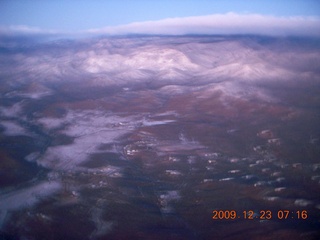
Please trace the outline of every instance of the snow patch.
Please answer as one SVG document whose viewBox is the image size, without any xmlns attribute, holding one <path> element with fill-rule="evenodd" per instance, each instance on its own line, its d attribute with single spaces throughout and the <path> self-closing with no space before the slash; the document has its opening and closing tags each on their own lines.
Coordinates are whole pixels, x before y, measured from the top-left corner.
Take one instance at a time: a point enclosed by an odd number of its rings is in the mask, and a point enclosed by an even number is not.
<svg viewBox="0 0 320 240">
<path fill-rule="evenodd" d="M 54 146 L 49 147 L 43 156 L 37 160 L 38 164 L 51 169 L 57 169 L 64 170 L 71 169 L 79 165 L 89 159 L 90 155 L 100 151 L 99 146 L 106 144 L 113 144 L 126 134 L 132 131 L 141 125 L 148 126 L 160 125 L 174 122 L 174 120 L 167 120 L 155 121 L 144 118 L 138 115 L 136 116 L 124 117 L 108 114 L 102 111 L 69 111 L 64 118 L 59 119 L 45 118 L 37 120 L 40 122 L 48 129 L 55 128 L 63 124 L 67 127 L 59 131 L 66 135 L 74 138 L 73 144 Z"/>
<path fill-rule="evenodd" d="M 61 127 L 64 121 L 62 120 L 64 119 L 58 118 L 53 118 L 45 117 L 47 118 L 42 118 L 38 119 L 38 123 L 39 123 L 45 127 L 46 129 L 50 130 L 55 129 Z"/>
<path fill-rule="evenodd" d="M 0 115 L 4 116 L 5 117 L 16 117 L 21 114 L 22 110 L 23 101 L 16 103 L 10 107 L 0 107 Z"/>
<path fill-rule="evenodd" d="M 157 121 L 143 120 L 143 122 L 142 122 L 144 126 L 148 126 L 161 125 L 169 123 L 175 122 L 175 120 L 167 120 Z"/>
<path fill-rule="evenodd" d="M 161 207 L 161 209 L 160 209 L 163 214 L 168 214 L 174 212 L 174 210 L 172 206 L 172 202 L 178 201 L 181 197 L 179 193 L 180 192 L 176 190 L 172 190 L 164 193 L 159 196 L 159 200 Z"/>
<path fill-rule="evenodd" d="M 5 128 L 4 133 L 5 135 L 10 136 L 18 136 L 23 135 L 30 136 L 31 134 L 25 129 L 15 122 L 11 121 L 2 121 L 1 120 L 0 125 Z"/>
</svg>

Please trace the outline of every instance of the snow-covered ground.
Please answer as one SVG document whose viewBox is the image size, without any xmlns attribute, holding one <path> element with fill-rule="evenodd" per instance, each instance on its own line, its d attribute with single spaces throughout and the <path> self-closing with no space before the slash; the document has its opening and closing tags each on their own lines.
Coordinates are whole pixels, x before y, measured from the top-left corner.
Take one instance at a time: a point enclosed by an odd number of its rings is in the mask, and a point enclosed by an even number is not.
<svg viewBox="0 0 320 240">
<path fill-rule="evenodd" d="M 124 116 L 120 116 L 102 111 L 98 110 L 91 110 L 75 111 L 71 110 L 62 118 L 39 118 L 39 123 L 49 130 L 61 126 L 66 126 L 61 130 L 59 132 L 74 139 L 72 143 L 64 145 L 53 146 L 49 147 L 43 155 L 37 159 L 38 164 L 51 169 L 62 170 L 74 169 L 82 163 L 89 159 L 91 154 L 102 152 L 99 148 L 100 146 L 108 144 L 116 144 L 120 139 L 122 137 L 139 127 L 144 126 L 151 126 L 167 124 L 174 122 L 174 120 L 155 120 L 149 119 L 142 115 Z"/>
<path fill-rule="evenodd" d="M 17 64 L 15 71 L 20 72 L 27 72 L 32 79 L 37 77 L 39 82 L 45 84 L 34 87 L 33 93 L 20 92 L 16 94 L 23 94 L 31 98 L 39 98 L 51 93 L 45 86 L 50 81 L 62 81 L 68 76 L 72 79 L 83 79 L 82 75 L 94 84 L 110 84 L 129 83 L 133 81 L 140 81 L 147 82 L 151 79 L 164 82 L 173 80 L 177 83 L 196 79 L 201 82 L 212 82 L 218 79 L 226 79 L 234 81 L 257 82 L 264 80 L 273 81 L 310 78 L 316 79 L 315 69 L 319 68 L 319 50 L 304 48 L 294 48 L 288 39 L 288 46 L 281 42 L 270 43 L 265 46 L 252 39 L 222 38 L 220 42 L 210 38 L 206 39 L 192 38 L 179 39 L 150 37 L 142 39 L 136 38 L 127 39 L 121 38 L 93 40 L 79 49 L 60 50 L 58 47 L 57 52 L 39 54 L 36 50 L 34 55 L 25 56 L 21 54 L 12 57 Z M 25 81 L 20 78 L 15 81 Z M 292 64 L 287 63 L 289 58 Z M 11 69 L 2 69 L 5 72 Z"/>
<path fill-rule="evenodd" d="M 16 122 L 12 121 L 0 121 L 0 127 L 1 125 L 4 129 L 4 134 L 8 136 L 15 136 L 24 135 L 29 136 L 32 134 L 27 131 L 29 130 L 27 130 Z"/>
<path fill-rule="evenodd" d="M 23 161 L 40 172 L 30 183 L 9 187 L 0 193 L 0 228 L 10 221 L 10 215 L 29 214 L 19 210 L 29 208 L 38 212 L 38 216 L 55 215 L 54 211 L 63 205 L 65 210 L 73 212 L 72 206 L 79 206 L 79 211 L 83 211 L 93 228 L 88 237 L 94 239 L 102 237 L 116 230 L 121 224 L 116 215 L 133 210 L 130 222 L 145 209 L 155 215 L 159 214 L 164 221 L 179 211 L 178 204 L 189 209 L 191 218 L 197 215 L 200 206 L 219 207 L 219 201 L 225 202 L 225 196 L 240 195 L 241 199 L 235 198 L 231 203 L 240 206 L 246 199 L 267 204 L 281 204 L 285 206 L 319 208 L 315 189 L 313 193 L 302 192 L 296 185 L 302 178 L 293 179 L 302 175 L 305 186 L 319 186 L 320 166 L 316 155 L 319 151 L 319 137 L 316 132 L 319 116 L 315 111 L 319 105 L 318 93 L 320 52 L 318 48 L 305 48 L 291 44 L 289 40 L 259 41 L 249 38 L 224 37 L 164 38 L 159 37 L 89 39 L 76 46 L 62 42 L 60 47 L 54 43 L 47 43 L 52 48 L 31 48 L 18 54 L 10 51 L 6 55 L 13 65 L 5 68 L 0 66 L 1 79 L 11 78 L 0 85 L 0 128 L 1 146 L 0 153 L 9 163 L 1 165 L 1 171 L 9 171 L 14 180 L 21 181 L 14 171 L 23 169 L 19 164 Z M 42 199 L 53 195 L 54 206 L 40 206 Z M 12 142 L 19 138 L 19 144 L 6 145 L 7 138 Z M 20 145 L 29 140 L 31 148 Z M 308 91 L 301 91 L 294 86 L 305 87 Z M 280 158 L 276 157 L 278 153 L 285 154 Z"/>
<path fill-rule="evenodd" d="M 6 219 L 8 212 L 16 210 L 21 210 L 19 209 L 30 207 L 35 204 L 41 201 L 41 199 L 56 192 L 61 189 L 61 183 L 54 181 L 49 182 L 45 181 L 46 182 L 38 182 L 26 188 L 15 190 L 8 193 L 0 194 L 0 230 L 2 225 Z"/>
</svg>

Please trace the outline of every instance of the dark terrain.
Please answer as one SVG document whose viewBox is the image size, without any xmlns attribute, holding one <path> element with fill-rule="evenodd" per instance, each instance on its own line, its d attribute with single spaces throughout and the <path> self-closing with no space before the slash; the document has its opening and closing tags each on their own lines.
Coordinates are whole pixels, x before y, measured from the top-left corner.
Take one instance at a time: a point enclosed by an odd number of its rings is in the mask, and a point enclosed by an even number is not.
<svg viewBox="0 0 320 240">
<path fill-rule="evenodd" d="M 257 36 L 186 36 L 182 37 L 148 36 L 130 36 L 78 40 L 34 41 L 30 39 L 0 39 L 0 239 L 294 239 L 319 239 L 320 231 L 320 39 L 302 38 L 276 38 Z M 236 219 L 212 219 L 214 210 L 237 211 Z M 279 220 L 278 212 L 286 210 L 291 214 Z M 245 219 L 243 212 L 254 211 L 253 219 Z M 262 211 L 271 211 L 272 219 L 266 219 Z M 307 215 L 300 215 L 305 210 Z"/>
</svg>

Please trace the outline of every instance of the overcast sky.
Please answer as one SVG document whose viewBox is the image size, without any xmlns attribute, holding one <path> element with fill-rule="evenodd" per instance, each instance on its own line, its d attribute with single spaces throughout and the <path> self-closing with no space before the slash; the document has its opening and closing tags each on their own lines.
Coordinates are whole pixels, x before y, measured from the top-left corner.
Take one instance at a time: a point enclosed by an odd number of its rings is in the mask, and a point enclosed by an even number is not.
<svg viewBox="0 0 320 240">
<path fill-rule="evenodd" d="M 88 32 L 98 34 L 104 33 L 113 34 L 139 33 L 162 34 L 201 34 L 246 33 L 280 35 L 320 35 L 320 0 L 314 0 L 157 0 L 48 0 L 0 0 L 0 34 L 11 32 L 34 33 L 82 33 Z"/>
</svg>

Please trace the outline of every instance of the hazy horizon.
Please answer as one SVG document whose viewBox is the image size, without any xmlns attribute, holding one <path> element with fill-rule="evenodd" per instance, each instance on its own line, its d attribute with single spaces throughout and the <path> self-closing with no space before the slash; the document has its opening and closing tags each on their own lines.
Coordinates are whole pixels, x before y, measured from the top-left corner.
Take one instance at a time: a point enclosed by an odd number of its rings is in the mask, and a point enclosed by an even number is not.
<svg viewBox="0 0 320 240">
<path fill-rule="evenodd" d="M 0 34 L 8 35 L 21 34 L 43 34 L 76 36 L 86 34 L 96 35 L 103 34 L 117 35 L 126 34 L 162 34 L 173 35 L 196 34 L 257 34 L 279 36 L 298 35 L 307 36 L 320 36 L 320 2 L 311 0 L 305 1 L 269 1 L 263 0 L 251 2 L 234 1 L 196 1 L 192 0 L 184 1 L 97 1 L 77 1 L 77 5 L 72 1 L 0 1 Z"/>
</svg>

